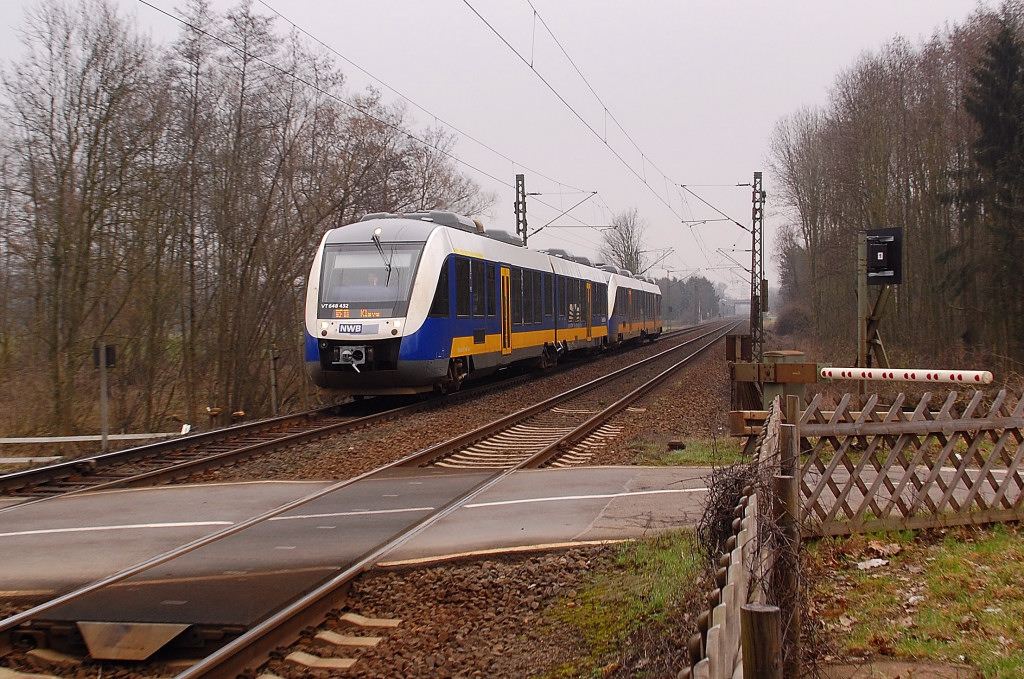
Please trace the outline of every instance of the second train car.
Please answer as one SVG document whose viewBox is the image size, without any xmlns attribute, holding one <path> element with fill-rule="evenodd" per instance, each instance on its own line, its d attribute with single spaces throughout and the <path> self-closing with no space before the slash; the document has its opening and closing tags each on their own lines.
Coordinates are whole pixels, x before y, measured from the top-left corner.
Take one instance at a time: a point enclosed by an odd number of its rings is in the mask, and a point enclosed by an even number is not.
<svg viewBox="0 0 1024 679">
<path fill-rule="evenodd" d="M 531 361 L 540 366 L 554 364 L 563 353 L 601 348 L 635 339 L 655 339 L 662 331 L 660 290 L 655 283 L 609 267 L 597 268 L 575 259 L 527 249 L 505 232 L 485 233 L 480 223 L 450 212 L 434 211 L 405 214 L 372 214 L 355 223 L 330 230 L 323 237 L 312 264 L 306 292 L 305 316 L 307 368 L 317 386 L 354 396 L 454 391 L 467 379 L 483 376 L 516 363 Z"/>
</svg>

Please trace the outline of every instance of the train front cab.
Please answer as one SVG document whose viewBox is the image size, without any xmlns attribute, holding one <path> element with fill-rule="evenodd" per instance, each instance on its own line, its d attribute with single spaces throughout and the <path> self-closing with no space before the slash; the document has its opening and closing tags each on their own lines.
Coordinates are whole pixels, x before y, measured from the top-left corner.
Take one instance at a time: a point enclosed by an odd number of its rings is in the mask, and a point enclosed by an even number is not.
<svg viewBox="0 0 1024 679">
<path fill-rule="evenodd" d="M 306 300 L 306 368 L 317 386 L 352 395 L 417 393 L 430 390 L 438 364 L 443 375 L 447 362 L 428 346 L 419 347 L 426 359 L 403 365 L 403 356 L 407 351 L 407 343 L 414 344 L 424 336 L 418 332 L 424 313 L 415 307 L 429 303 L 433 288 L 424 293 L 417 290 L 420 273 L 440 265 L 425 244 L 435 225 L 408 220 L 384 220 L 371 223 L 361 222 L 334 229 L 326 234 L 312 265 Z M 427 278 L 436 279 L 436 273 L 430 273 Z"/>
</svg>

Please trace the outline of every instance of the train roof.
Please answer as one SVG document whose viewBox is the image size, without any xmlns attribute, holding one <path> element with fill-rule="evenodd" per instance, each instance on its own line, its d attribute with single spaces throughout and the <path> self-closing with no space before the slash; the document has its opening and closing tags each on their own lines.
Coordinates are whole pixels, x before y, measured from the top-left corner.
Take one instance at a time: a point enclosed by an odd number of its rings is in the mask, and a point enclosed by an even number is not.
<svg viewBox="0 0 1024 679">
<path fill-rule="evenodd" d="M 564 250 L 555 249 L 543 250 L 533 250 L 523 247 L 519 238 L 509 232 L 498 230 L 487 232 L 479 222 L 451 212 L 443 211 L 422 211 L 406 214 L 384 213 L 367 214 L 362 220 L 330 230 L 325 237 L 325 244 L 344 243 L 370 243 L 377 228 L 381 228 L 381 239 L 386 242 L 425 242 L 438 227 L 446 227 L 469 234 L 486 237 L 490 240 L 517 247 L 519 251 L 506 250 L 511 263 L 539 265 L 533 257 L 543 257 L 555 273 L 564 275 L 581 276 L 583 267 L 600 273 L 598 278 L 608 282 L 618 278 L 617 284 L 641 289 L 646 285 L 658 289 L 654 282 L 608 264 L 595 264 L 588 258 L 574 256 Z M 468 244 L 464 237 L 452 233 L 451 238 Z"/>
<path fill-rule="evenodd" d="M 369 221 L 363 221 L 350 224 L 330 230 L 326 236 L 326 243 L 371 243 L 374 232 L 378 228 L 382 229 L 381 238 L 386 241 L 396 241 L 419 242 L 425 241 L 432 231 L 436 229 L 437 225 L 429 222 L 408 220 L 399 218 L 387 219 L 382 218 Z"/>
</svg>

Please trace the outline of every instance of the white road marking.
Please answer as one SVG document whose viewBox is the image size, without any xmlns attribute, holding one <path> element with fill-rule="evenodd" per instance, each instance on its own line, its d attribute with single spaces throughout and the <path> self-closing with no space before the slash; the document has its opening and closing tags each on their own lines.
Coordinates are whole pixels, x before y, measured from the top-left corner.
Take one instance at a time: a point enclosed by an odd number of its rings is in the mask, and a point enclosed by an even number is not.
<svg viewBox="0 0 1024 679">
<path fill-rule="evenodd" d="M 0 533 L 0 538 L 40 535 L 81 533 L 111 531 L 224 526 L 235 525 L 230 521 L 197 521 L 193 522 L 176 522 L 91 526 L 30 530 Z M 520 499 L 468 504 L 466 508 L 480 508 L 524 504 L 581 500 L 608 499 L 663 494 L 679 494 L 707 492 L 707 488 L 655 490 L 587 495 L 576 495 Z M 412 507 L 382 510 L 365 510 L 272 517 L 269 521 L 285 521 L 407 513 L 433 511 L 435 507 Z M 329 528 L 324 525 L 317 528 Z"/>
<path fill-rule="evenodd" d="M 229 526 L 234 524 L 230 521 L 199 521 L 195 522 L 178 522 L 92 526 L 29 530 L 0 533 L 0 538 L 52 534 L 75 533 L 144 529 L 154 529 L 213 526 Z"/>
<path fill-rule="evenodd" d="M 702 492 L 707 492 L 708 488 L 691 488 L 689 489 L 675 489 L 640 491 L 617 493 L 586 495 L 560 496 L 511 500 L 469 504 L 465 505 L 466 508 L 477 508 L 546 502 L 552 502 L 597 499 L 611 499 L 623 497 L 631 497 L 644 495 L 667 494 L 678 494 Z"/>
<path fill-rule="evenodd" d="M 358 510 L 346 512 L 324 513 L 304 515 L 282 516 L 277 516 L 268 520 L 272 521 L 283 521 L 327 518 L 357 516 L 364 516 L 388 514 L 414 512 L 433 511 L 435 507 L 413 507 L 411 508 L 404 508 L 381 510 Z"/>
</svg>

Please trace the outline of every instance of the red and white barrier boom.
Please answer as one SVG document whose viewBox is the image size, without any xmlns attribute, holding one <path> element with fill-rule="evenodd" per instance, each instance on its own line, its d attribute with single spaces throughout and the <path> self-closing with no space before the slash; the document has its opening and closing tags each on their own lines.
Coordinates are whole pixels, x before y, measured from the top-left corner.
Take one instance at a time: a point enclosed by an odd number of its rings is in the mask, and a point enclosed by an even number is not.
<svg viewBox="0 0 1024 679">
<path fill-rule="evenodd" d="M 867 380 L 884 381 L 917 382 L 969 383 L 982 384 L 990 384 L 993 379 L 992 372 L 986 371 L 896 369 L 888 368 L 883 369 L 873 368 L 847 368 L 827 367 L 820 370 L 820 377 L 827 379 Z"/>
</svg>

